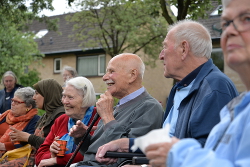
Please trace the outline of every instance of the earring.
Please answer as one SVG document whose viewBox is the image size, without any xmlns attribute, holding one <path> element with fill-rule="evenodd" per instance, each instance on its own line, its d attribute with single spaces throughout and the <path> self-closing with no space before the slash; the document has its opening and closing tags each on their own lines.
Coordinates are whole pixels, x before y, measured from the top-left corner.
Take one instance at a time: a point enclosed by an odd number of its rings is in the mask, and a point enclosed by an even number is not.
<svg viewBox="0 0 250 167">
<path fill-rule="evenodd" d="M 27 107 L 26 111 L 28 112 L 29 110 Z"/>
</svg>

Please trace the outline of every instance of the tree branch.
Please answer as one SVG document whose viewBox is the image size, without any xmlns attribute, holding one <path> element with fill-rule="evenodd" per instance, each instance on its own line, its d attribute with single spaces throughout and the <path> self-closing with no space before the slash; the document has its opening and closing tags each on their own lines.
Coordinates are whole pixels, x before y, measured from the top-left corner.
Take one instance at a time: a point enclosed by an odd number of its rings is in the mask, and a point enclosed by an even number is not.
<svg viewBox="0 0 250 167">
<path fill-rule="evenodd" d="M 160 0 L 160 4 L 162 11 L 162 15 L 166 20 L 168 23 L 169 24 L 173 24 L 174 22 L 170 16 L 167 9 L 166 5 L 166 1 L 164 0 Z"/>
</svg>

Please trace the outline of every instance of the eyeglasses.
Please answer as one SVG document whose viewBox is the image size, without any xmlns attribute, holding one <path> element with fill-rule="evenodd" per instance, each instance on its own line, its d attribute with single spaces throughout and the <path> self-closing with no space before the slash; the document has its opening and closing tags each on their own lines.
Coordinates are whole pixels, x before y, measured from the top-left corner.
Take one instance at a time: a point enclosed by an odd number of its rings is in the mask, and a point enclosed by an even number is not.
<svg viewBox="0 0 250 167">
<path fill-rule="evenodd" d="M 219 29 L 221 29 L 223 32 L 230 24 L 231 23 L 232 23 L 235 29 L 240 32 L 246 31 L 250 29 L 250 13 L 246 13 L 242 14 L 236 17 L 232 20 L 221 20 Z"/>
<path fill-rule="evenodd" d="M 11 102 L 15 104 L 16 105 L 21 104 L 26 102 L 22 102 L 17 100 L 11 99 Z"/>
</svg>

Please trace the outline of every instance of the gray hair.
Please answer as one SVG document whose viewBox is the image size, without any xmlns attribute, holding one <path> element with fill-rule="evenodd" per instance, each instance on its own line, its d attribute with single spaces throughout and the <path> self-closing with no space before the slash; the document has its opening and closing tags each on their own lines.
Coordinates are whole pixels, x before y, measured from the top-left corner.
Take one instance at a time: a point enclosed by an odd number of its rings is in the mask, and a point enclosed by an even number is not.
<svg viewBox="0 0 250 167">
<path fill-rule="evenodd" d="M 15 79 L 15 83 L 17 83 L 17 78 L 14 72 L 10 71 L 6 71 L 3 75 L 2 77 L 1 84 L 5 83 L 4 82 L 4 78 L 8 76 L 10 76 L 14 78 Z"/>
<path fill-rule="evenodd" d="M 222 0 L 222 5 L 224 10 L 227 6 L 232 0 Z"/>
<path fill-rule="evenodd" d="M 82 107 L 89 107 L 95 105 L 96 101 L 96 97 L 94 88 L 92 84 L 87 78 L 79 76 L 71 79 L 67 81 L 66 82 L 66 87 L 70 85 L 74 87 L 74 88 L 78 90 L 79 96 L 80 94 L 83 98 Z"/>
<path fill-rule="evenodd" d="M 22 87 L 24 88 L 20 88 L 15 91 L 14 96 L 16 96 L 24 101 L 27 107 L 33 106 L 32 107 L 32 108 L 36 108 L 36 104 L 33 98 L 34 94 L 35 94 L 35 90 L 30 87 Z"/>
<path fill-rule="evenodd" d="M 63 67 L 62 72 L 62 74 L 65 70 L 69 72 L 70 72 L 73 77 L 77 77 L 78 75 L 77 71 L 75 70 L 76 69 L 70 66 L 67 66 L 67 65 Z"/>
<path fill-rule="evenodd" d="M 186 40 L 189 44 L 191 49 L 191 52 L 196 56 L 203 56 L 209 59 L 211 57 L 212 47 L 212 43 L 210 34 L 208 30 L 200 23 L 195 21 L 189 20 L 185 19 L 187 20 L 183 20 L 179 21 L 172 25 L 168 27 L 168 32 L 174 29 L 175 33 L 174 34 L 176 40 L 175 43 L 176 48 L 180 43 L 182 40 Z"/>
</svg>

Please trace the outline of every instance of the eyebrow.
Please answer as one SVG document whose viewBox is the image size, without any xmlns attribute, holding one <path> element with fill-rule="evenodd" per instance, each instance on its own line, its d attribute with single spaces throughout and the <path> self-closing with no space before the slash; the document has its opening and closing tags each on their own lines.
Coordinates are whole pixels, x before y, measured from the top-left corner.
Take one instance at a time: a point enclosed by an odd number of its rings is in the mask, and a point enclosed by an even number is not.
<svg viewBox="0 0 250 167">
<path fill-rule="evenodd" d="M 239 14 L 235 17 L 237 17 L 243 14 L 250 13 L 250 9 L 246 9 L 238 13 Z M 222 12 L 221 19 L 222 20 L 232 20 L 227 17 L 228 15 L 227 14 L 225 15 L 224 16 Z M 235 18 L 234 16 L 233 20 Z"/>
</svg>

